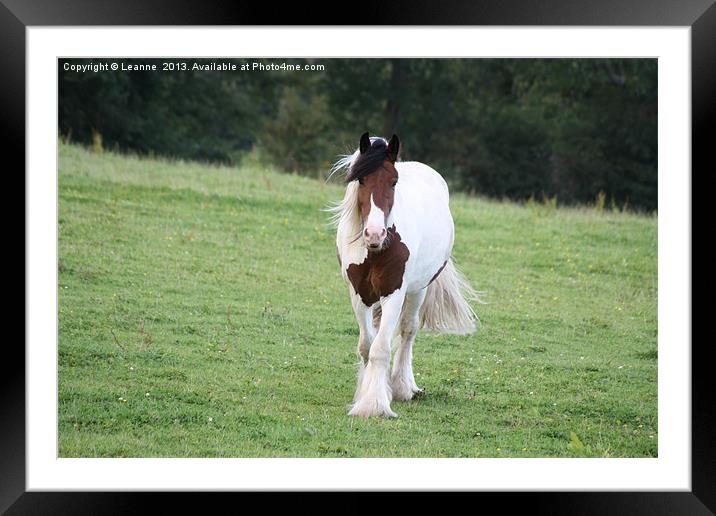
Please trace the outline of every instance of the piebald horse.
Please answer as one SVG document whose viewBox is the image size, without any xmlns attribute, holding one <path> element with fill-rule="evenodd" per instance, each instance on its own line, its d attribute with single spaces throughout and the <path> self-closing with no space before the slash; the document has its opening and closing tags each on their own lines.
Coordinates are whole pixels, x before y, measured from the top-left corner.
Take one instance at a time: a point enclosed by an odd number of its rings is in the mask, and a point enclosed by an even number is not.
<svg viewBox="0 0 716 516">
<path fill-rule="evenodd" d="M 359 147 L 352 155 L 345 156 L 334 164 L 332 172 L 345 169 L 346 192 L 343 200 L 331 209 L 337 229 L 337 255 L 343 278 L 348 284 L 352 305 L 359 327 L 358 352 L 360 359 L 357 389 L 348 415 L 361 417 L 396 416 L 390 405 L 392 400 L 407 401 L 422 391 L 415 382 L 412 367 L 412 347 L 419 328 L 448 333 L 469 334 L 475 332 L 477 316 L 468 303 L 468 299 L 478 300 L 477 294 L 456 269 L 451 257 L 454 240 L 454 225 L 450 210 L 447 184 L 438 172 L 421 162 L 399 162 L 400 141 L 396 134 L 389 140 L 361 135 Z M 400 336 L 390 372 L 391 341 Z"/>
</svg>

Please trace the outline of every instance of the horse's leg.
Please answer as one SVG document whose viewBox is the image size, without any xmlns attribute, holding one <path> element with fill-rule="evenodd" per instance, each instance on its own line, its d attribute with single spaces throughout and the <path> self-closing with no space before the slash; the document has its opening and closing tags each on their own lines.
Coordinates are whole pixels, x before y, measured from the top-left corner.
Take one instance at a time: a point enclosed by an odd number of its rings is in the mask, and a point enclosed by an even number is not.
<svg viewBox="0 0 716 516">
<path fill-rule="evenodd" d="M 375 336 L 375 330 L 373 324 L 373 310 L 365 305 L 359 296 L 353 291 L 351 291 L 351 298 L 354 311 L 359 327 L 359 335 L 357 353 L 359 357 L 359 367 L 356 391 L 356 397 L 354 397 L 354 403 L 361 387 L 365 371 L 365 367 L 368 362 L 370 348 Z"/>
<path fill-rule="evenodd" d="M 407 401 L 413 398 L 414 394 L 423 391 L 417 385 L 414 378 L 412 367 L 412 348 L 419 325 L 419 311 L 424 301 L 427 289 L 423 289 L 419 292 L 407 295 L 404 305 L 400 322 L 401 341 L 395 354 L 391 379 L 391 384 L 393 399 L 401 401 Z"/>
<path fill-rule="evenodd" d="M 393 417 L 397 415 L 390 409 L 391 394 L 389 382 L 390 345 L 399 320 L 405 294 L 404 289 L 400 289 L 389 296 L 381 299 L 381 317 L 380 326 L 369 350 L 369 357 L 363 373 L 363 378 L 355 397 L 355 402 L 348 415 L 363 417 L 380 416 L 389 416 Z"/>
</svg>

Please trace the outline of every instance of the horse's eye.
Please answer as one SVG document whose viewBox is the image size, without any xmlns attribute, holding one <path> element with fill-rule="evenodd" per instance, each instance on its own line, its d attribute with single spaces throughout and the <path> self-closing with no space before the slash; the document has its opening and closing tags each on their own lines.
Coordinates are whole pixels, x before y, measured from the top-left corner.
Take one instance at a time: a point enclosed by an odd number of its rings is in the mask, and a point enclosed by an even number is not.
<svg viewBox="0 0 716 516">
<path fill-rule="evenodd" d="M 391 184 L 391 188 L 395 188 L 396 184 L 397 186 L 397 181 L 396 181 Z"/>
<path fill-rule="evenodd" d="M 359 178 L 358 181 L 360 185 L 364 185 L 364 181 L 363 178 Z"/>
</svg>

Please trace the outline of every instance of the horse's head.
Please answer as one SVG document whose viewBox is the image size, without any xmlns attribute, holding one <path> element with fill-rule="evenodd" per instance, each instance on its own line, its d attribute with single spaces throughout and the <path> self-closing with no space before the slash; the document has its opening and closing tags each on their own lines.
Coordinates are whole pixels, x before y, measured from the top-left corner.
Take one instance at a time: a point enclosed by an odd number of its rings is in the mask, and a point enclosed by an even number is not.
<svg viewBox="0 0 716 516">
<path fill-rule="evenodd" d="M 395 188 L 399 177 L 395 166 L 400 146 L 400 142 L 398 136 L 394 134 L 388 143 L 382 138 L 375 138 L 371 140 L 367 132 L 361 136 L 359 150 L 359 154 L 351 164 L 349 172 L 346 178 L 346 182 L 359 181 L 357 197 L 363 224 L 362 236 L 365 244 L 369 251 L 376 252 L 382 250 L 387 234 L 387 225 L 394 202 Z"/>
</svg>

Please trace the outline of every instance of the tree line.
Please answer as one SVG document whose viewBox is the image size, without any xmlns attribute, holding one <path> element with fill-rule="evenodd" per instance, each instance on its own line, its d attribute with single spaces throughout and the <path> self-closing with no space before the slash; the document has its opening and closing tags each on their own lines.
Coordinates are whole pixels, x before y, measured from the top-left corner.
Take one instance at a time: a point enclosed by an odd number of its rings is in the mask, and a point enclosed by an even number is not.
<svg viewBox="0 0 716 516">
<path fill-rule="evenodd" d="M 126 70 L 77 71 L 76 65 L 101 61 L 85 59 L 59 60 L 59 132 L 62 137 L 85 144 L 101 141 L 103 147 L 120 151 L 230 164 L 257 159 L 286 171 L 324 177 L 337 155 L 355 150 L 361 132 L 387 136 L 398 133 L 403 143 L 402 159 L 423 161 L 442 173 L 452 188 L 491 197 L 517 200 L 550 198 L 562 204 L 593 203 L 598 197 L 621 207 L 649 211 L 657 210 L 657 59 L 368 59 L 176 59 L 172 70 L 162 70 L 163 59 L 114 60 L 120 64 L 154 64 L 157 70 Z M 250 69 L 253 62 L 263 64 L 258 71 Z M 178 69 L 176 64 L 186 63 L 186 70 Z"/>
</svg>

